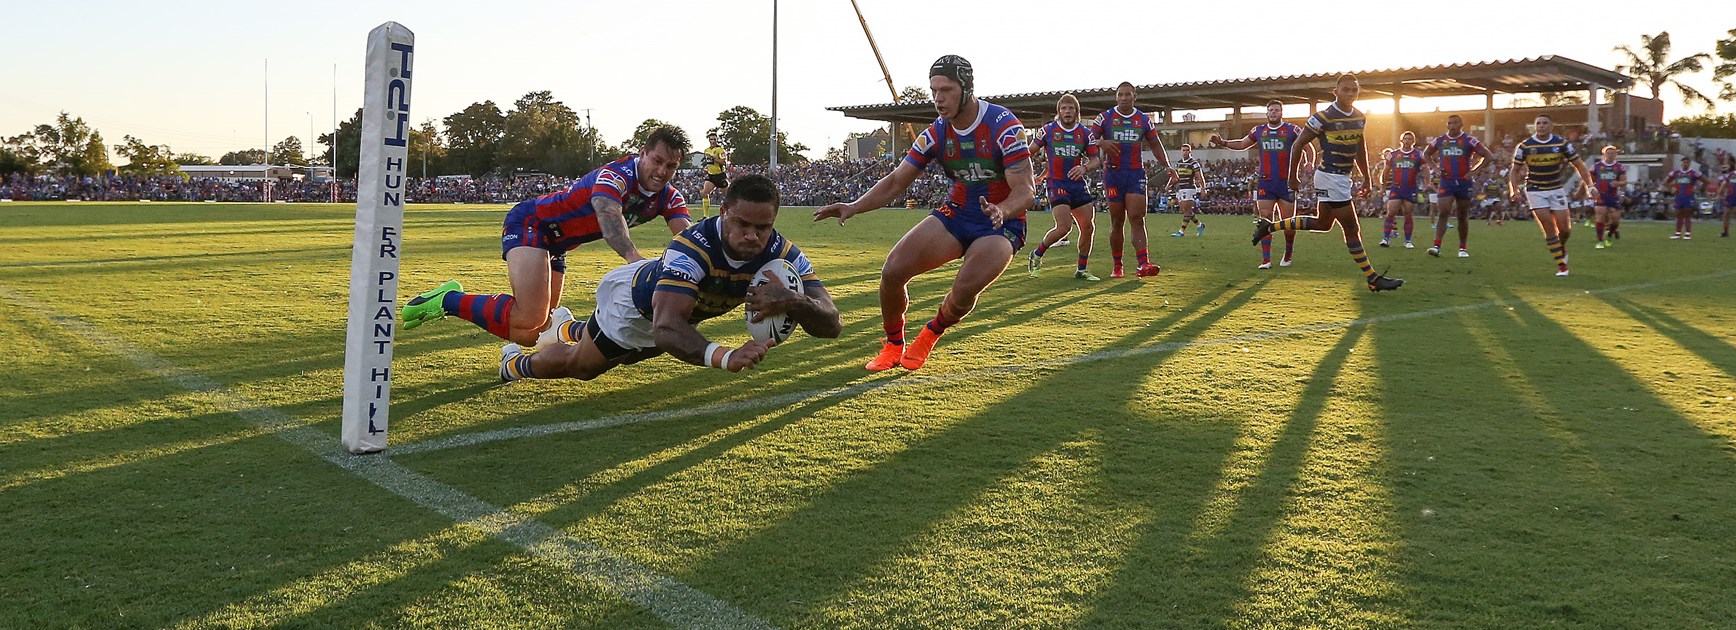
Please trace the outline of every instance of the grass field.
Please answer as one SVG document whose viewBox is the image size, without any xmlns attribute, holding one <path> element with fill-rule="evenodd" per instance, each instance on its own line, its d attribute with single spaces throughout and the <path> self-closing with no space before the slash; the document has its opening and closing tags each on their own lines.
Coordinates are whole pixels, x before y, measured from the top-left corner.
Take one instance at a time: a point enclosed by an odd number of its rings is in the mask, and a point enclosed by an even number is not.
<svg viewBox="0 0 1736 630">
<path fill-rule="evenodd" d="M 586 382 L 497 383 L 495 339 L 456 318 L 398 334 L 390 455 L 346 456 L 336 447 L 352 208 L 334 205 L 0 204 L 0 326 L 0 628 L 45 627 L 919 627 L 1736 627 L 1736 245 L 1705 225 L 1696 241 L 1668 241 L 1669 224 L 1629 223 L 1617 248 L 1593 251 L 1588 229 L 1574 236 L 1572 278 L 1556 278 L 1534 225 L 1472 226 L 1472 259 L 1428 258 L 1419 250 L 1372 249 L 1375 264 L 1408 281 L 1398 293 L 1368 294 L 1336 236 L 1302 235 L 1295 267 L 1257 272 L 1244 217 L 1210 217 L 1205 239 L 1153 237 L 1162 277 L 1081 284 L 1070 278 L 1072 248 L 1056 249 L 1042 278 L 1027 278 L 1020 258 L 919 373 L 862 371 L 878 344 L 877 271 L 887 249 L 921 213 L 889 209 L 839 226 L 807 222 L 808 209 L 786 208 L 781 229 L 809 253 L 839 304 L 846 331 L 837 341 L 798 336 L 772 351 L 760 370 L 739 377 L 659 358 Z M 406 215 L 402 295 L 457 277 L 474 291 L 507 290 L 497 244 L 502 207 L 416 206 Z M 619 260 L 589 246 L 571 255 L 567 304 L 587 313 L 596 279 Z M 912 284 L 911 331 L 935 311 L 951 267 Z M 729 342 L 746 338 L 739 319 L 726 316 L 701 328 Z M 659 251 L 667 231 L 652 225 L 635 231 L 641 247 Z M 1100 236 L 1095 270 L 1107 277 L 1107 236 Z M 1175 229 L 1167 214 L 1151 221 L 1154 235 Z"/>
</svg>

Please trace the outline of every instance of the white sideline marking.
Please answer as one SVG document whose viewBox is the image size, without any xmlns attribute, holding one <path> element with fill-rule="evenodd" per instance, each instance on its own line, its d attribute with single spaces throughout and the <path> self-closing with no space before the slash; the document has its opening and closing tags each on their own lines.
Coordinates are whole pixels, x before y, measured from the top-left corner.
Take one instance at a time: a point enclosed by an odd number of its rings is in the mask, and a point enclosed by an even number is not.
<svg viewBox="0 0 1736 630">
<path fill-rule="evenodd" d="M 184 369 L 75 317 L 57 313 L 31 297 L 0 286 L 0 297 L 15 307 L 38 313 L 75 335 L 124 358 L 154 376 L 194 393 L 210 394 L 222 408 L 284 440 L 394 494 L 462 524 L 471 525 L 542 558 L 569 568 L 573 573 L 644 608 L 669 625 L 680 628 L 772 628 L 770 624 L 709 595 L 542 522 L 507 511 L 395 463 L 384 454 L 352 455 L 342 449 L 334 436 L 328 435 L 274 408 L 264 406 L 202 374 Z"/>
<path fill-rule="evenodd" d="M 527 426 L 435 438 L 389 448 L 395 455 L 402 455 L 473 446 L 492 442 L 731 412 L 778 407 L 820 399 L 849 396 L 881 389 L 891 390 L 940 385 L 987 376 L 1011 374 L 1036 369 L 1063 367 L 1111 359 L 1134 357 L 1201 347 L 1260 342 L 1288 336 L 1373 325 L 1379 323 L 1431 317 L 1516 303 L 1553 301 L 1589 295 L 1648 289 L 1668 284 L 1709 280 L 1736 274 L 1736 269 L 1722 272 L 1635 284 L 1547 295 L 1527 300 L 1522 298 L 1494 300 L 1479 303 L 1336 322 L 1330 322 L 1221 338 L 1164 343 L 1121 350 L 1105 350 L 1071 357 L 1047 359 L 1021 365 L 997 366 L 941 375 L 883 379 L 852 385 L 795 392 L 762 398 L 711 404 L 698 407 L 616 415 L 593 419 Z"/>
</svg>

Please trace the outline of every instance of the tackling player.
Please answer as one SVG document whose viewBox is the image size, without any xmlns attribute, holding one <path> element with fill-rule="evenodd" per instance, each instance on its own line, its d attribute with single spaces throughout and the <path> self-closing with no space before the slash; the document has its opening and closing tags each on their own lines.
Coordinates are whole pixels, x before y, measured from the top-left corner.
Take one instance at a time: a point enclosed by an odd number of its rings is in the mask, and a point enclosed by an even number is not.
<svg viewBox="0 0 1736 630">
<path fill-rule="evenodd" d="M 1414 248 L 1413 242 L 1415 202 L 1418 195 L 1419 181 L 1423 181 L 1426 167 L 1423 151 L 1415 146 L 1416 134 L 1407 130 L 1401 134 L 1400 147 L 1386 156 L 1382 177 L 1386 191 L 1385 212 L 1383 237 L 1380 246 L 1388 247 L 1394 232 L 1397 217 L 1403 215 L 1404 248 Z"/>
<path fill-rule="evenodd" d="M 1197 224 L 1196 236 L 1202 236 L 1206 225 L 1195 217 L 1195 212 L 1198 205 L 1198 197 L 1205 187 L 1205 179 L 1203 167 L 1200 162 L 1191 156 L 1191 144 L 1184 143 L 1180 146 L 1181 158 L 1172 165 L 1167 187 L 1175 193 L 1182 216 L 1181 226 L 1171 237 L 1183 237 L 1189 223 Z"/>
<path fill-rule="evenodd" d="M 726 172 L 729 165 L 726 149 L 721 146 L 718 134 L 714 131 L 707 134 L 709 145 L 704 151 L 704 170 L 706 177 L 701 186 L 700 196 L 702 200 L 701 217 L 709 216 L 712 193 L 726 190 L 728 186 Z"/>
<path fill-rule="evenodd" d="M 1616 160 L 1619 149 L 1611 144 L 1601 149 L 1601 159 L 1593 163 L 1590 168 L 1591 177 L 1594 187 L 1594 195 L 1592 199 L 1597 241 L 1595 249 L 1604 249 L 1614 244 L 1612 240 L 1606 240 L 1606 229 L 1612 235 L 1619 225 L 1621 214 L 1619 192 L 1627 182 L 1627 167 Z"/>
<path fill-rule="evenodd" d="M 1210 144 L 1236 150 L 1257 149 L 1259 172 L 1255 197 L 1255 207 L 1259 217 L 1269 220 L 1289 219 L 1295 216 L 1296 205 L 1288 171 L 1291 153 L 1299 149 L 1310 155 L 1305 161 L 1312 162 L 1312 145 L 1297 144 L 1302 132 L 1300 126 L 1283 121 L 1282 102 L 1275 100 L 1267 102 L 1267 123 L 1251 130 L 1242 138 L 1226 141 L 1216 134 L 1211 135 Z M 1285 249 L 1279 265 L 1287 267 L 1292 263 L 1295 229 L 1285 230 Z M 1266 235 L 1260 242 L 1262 261 L 1258 269 L 1271 268 L 1271 235 Z"/>
<path fill-rule="evenodd" d="M 1459 258 L 1470 258 L 1468 248 L 1469 211 L 1475 199 L 1474 181 L 1477 175 L 1486 165 L 1494 163 L 1496 158 L 1492 151 L 1474 136 L 1464 133 L 1462 117 L 1455 114 L 1447 117 L 1447 133 L 1435 138 L 1424 151 L 1425 157 L 1439 156 L 1439 174 L 1438 197 L 1445 205 L 1441 206 L 1441 220 L 1436 221 L 1434 243 L 1426 252 L 1432 256 L 1439 256 L 1442 242 L 1447 229 L 1456 222 L 1459 238 Z"/>
<path fill-rule="evenodd" d="M 1510 198 L 1520 199 L 1520 181 L 1524 181 L 1524 198 L 1541 229 L 1557 267 L 1557 277 L 1569 275 L 1567 246 L 1572 224 L 1568 213 L 1567 196 L 1563 188 L 1567 180 L 1567 166 L 1571 165 L 1588 188 L 1592 179 L 1572 144 L 1552 132 L 1552 117 L 1547 114 L 1538 114 L 1534 121 L 1534 133 L 1517 144 L 1508 183 Z"/>
<path fill-rule="evenodd" d="M 939 117 L 920 134 L 900 164 L 854 202 L 830 204 L 814 212 L 815 221 L 836 217 L 841 225 L 851 217 L 883 207 L 908 188 L 931 163 L 939 163 L 953 183 L 948 199 L 903 236 L 888 254 L 880 276 L 879 296 L 885 340 L 879 354 L 864 367 L 877 372 L 901 365 L 910 371 L 923 367 L 939 337 L 973 310 L 981 293 L 1005 270 L 1025 238 L 1025 214 L 1033 203 L 1033 173 L 1023 125 L 1008 109 L 977 99 L 974 93 L 974 73 L 968 60 L 949 54 L 933 63 L 929 71 L 930 90 Z M 963 258 L 954 281 L 935 315 L 908 346 L 904 341 L 905 316 L 910 301 L 905 287 L 916 276 Z"/>
<path fill-rule="evenodd" d="M 1354 75 L 1344 73 L 1336 82 L 1333 102 L 1309 118 L 1298 142 L 1304 144 L 1318 139 L 1320 157 L 1313 177 L 1318 203 L 1315 216 L 1300 216 L 1276 222 L 1263 218 L 1257 219 L 1252 241 L 1256 244 L 1277 230 L 1303 229 L 1322 232 L 1329 231 L 1335 222 L 1340 226 L 1348 252 L 1363 274 L 1368 288 L 1372 291 L 1397 290 L 1405 281 L 1375 273 L 1360 240 L 1360 228 L 1352 203 L 1353 191 L 1352 172 L 1359 172 L 1364 181 L 1357 191 L 1361 196 L 1368 193 L 1366 181 L 1369 170 L 1364 139 L 1365 115 L 1353 106 L 1361 86 Z M 1299 186 L 1297 168 L 1302 152 L 1292 152 L 1286 169 L 1293 189 Z"/>
<path fill-rule="evenodd" d="M 689 146 L 685 133 L 675 127 L 661 127 L 650 133 L 640 155 L 629 155 L 594 170 L 566 190 L 516 204 L 506 215 L 501 241 L 512 290 L 512 294 L 464 294 L 458 281 L 452 280 L 407 302 L 401 312 L 405 330 L 452 315 L 466 320 L 503 339 L 525 346 L 553 343 L 555 326 L 571 319 L 570 310 L 553 308 L 559 305 L 566 268 L 565 253 L 585 243 L 602 239 L 628 263 L 643 260 L 627 230 L 661 216 L 673 235 L 692 225 L 685 200 L 670 182 Z"/>
<path fill-rule="evenodd" d="M 1161 269 L 1150 261 L 1147 236 L 1144 224 L 1147 207 L 1145 174 L 1141 152 L 1149 146 L 1158 168 L 1167 170 L 1169 165 L 1156 128 L 1149 116 L 1135 107 L 1136 91 L 1130 82 L 1121 82 L 1116 91 L 1116 106 L 1099 114 L 1089 128 L 1098 138 L 1105 159 L 1104 190 L 1112 223 L 1110 238 L 1113 259 L 1112 278 L 1123 278 L 1123 224 L 1131 231 L 1138 263 L 1136 274 L 1141 277 L 1157 276 Z"/>
<path fill-rule="evenodd" d="M 1685 156 L 1680 158 L 1680 168 L 1672 171 L 1666 177 L 1669 186 L 1673 188 L 1673 208 L 1676 213 L 1676 231 L 1672 239 L 1691 240 L 1692 219 L 1695 208 L 1695 195 L 1703 185 L 1705 179 L 1697 170 L 1693 169 L 1691 159 Z"/>
<path fill-rule="evenodd" d="M 1067 237 L 1075 223 L 1079 226 L 1078 255 L 1074 278 L 1095 282 L 1101 280 L 1088 271 L 1088 260 L 1094 238 L 1094 198 L 1087 189 L 1085 179 L 1087 173 L 1100 167 L 1102 163 L 1096 141 L 1089 128 L 1078 124 L 1079 102 L 1073 94 L 1065 94 L 1058 100 L 1056 119 L 1043 127 L 1032 144 L 1033 163 L 1046 164 L 1043 177 L 1048 203 L 1052 209 L 1056 223 L 1028 257 L 1028 273 L 1035 278 L 1046 251 Z"/>
<path fill-rule="evenodd" d="M 533 354 L 525 354 L 516 343 L 503 347 L 499 375 L 505 382 L 533 378 L 575 378 L 589 381 L 617 366 L 635 363 L 665 353 L 690 364 L 736 372 L 756 366 L 774 341 L 751 340 L 734 350 L 709 340 L 695 328 L 699 322 L 726 314 L 744 303 L 760 317 L 784 314 L 815 337 L 836 338 L 842 331 L 838 313 L 806 255 L 773 228 L 781 199 L 775 184 L 763 175 L 746 175 L 727 187 L 718 217 L 702 220 L 674 237 L 660 259 L 639 259 L 604 274 L 596 291 L 596 309 L 588 320 L 564 322 L 557 333 L 562 342 Z M 750 287 L 756 269 L 778 258 L 789 261 L 801 279 L 802 293 L 791 291 L 778 281 Z"/>
</svg>

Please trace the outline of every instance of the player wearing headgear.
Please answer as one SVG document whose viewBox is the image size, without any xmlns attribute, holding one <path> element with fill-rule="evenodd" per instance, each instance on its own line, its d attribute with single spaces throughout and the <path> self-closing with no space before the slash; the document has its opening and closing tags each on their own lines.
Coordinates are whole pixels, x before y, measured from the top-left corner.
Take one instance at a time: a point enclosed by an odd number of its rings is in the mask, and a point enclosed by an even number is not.
<svg viewBox="0 0 1736 630">
<path fill-rule="evenodd" d="M 1310 117 L 1297 142 L 1304 144 L 1318 139 L 1320 156 L 1313 179 L 1319 204 L 1315 216 L 1300 216 L 1276 222 L 1263 218 L 1257 218 L 1252 241 L 1256 244 L 1277 230 L 1303 229 L 1322 232 L 1329 231 L 1335 222 L 1340 226 L 1348 252 L 1363 274 L 1370 291 L 1394 290 L 1403 285 L 1403 280 L 1386 277 L 1374 271 L 1360 240 L 1360 227 L 1352 204 L 1353 192 L 1352 173 L 1361 173 L 1363 186 L 1354 189 L 1359 196 L 1369 192 L 1366 183 L 1369 171 L 1364 136 L 1365 116 L 1353 106 L 1361 87 L 1354 75 L 1346 74 L 1338 78 L 1334 92 L 1335 100 L 1325 108 Z M 1286 168 L 1293 189 L 1299 185 L 1297 167 L 1303 155 L 1294 151 Z"/>
<path fill-rule="evenodd" d="M 1033 173 L 1025 131 L 1019 120 L 1007 109 L 978 99 L 974 94 L 974 74 L 968 61 L 953 54 L 939 58 L 929 69 L 930 90 L 939 117 L 920 134 L 899 165 L 854 202 L 830 204 L 814 212 L 815 221 L 836 217 L 840 224 L 854 216 L 883 207 L 908 188 L 930 164 L 938 163 L 953 183 L 948 199 L 904 235 L 889 253 L 880 275 L 879 294 L 885 339 L 879 354 L 865 366 L 875 372 L 898 366 L 913 370 L 923 367 L 938 338 L 972 311 L 980 294 L 1004 271 L 1025 239 L 1025 214 L 1033 203 Z M 963 259 L 952 286 L 935 315 L 908 345 L 904 339 L 905 314 L 910 300 L 905 288 L 912 278 L 959 258 Z"/>
<path fill-rule="evenodd" d="M 1567 245 L 1571 230 L 1571 219 L 1568 215 L 1567 196 L 1563 189 L 1567 181 L 1567 168 L 1570 164 L 1589 189 L 1592 179 L 1572 144 L 1552 132 L 1552 117 L 1547 114 L 1538 114 L 1534 120 L 1534 134 L 1522 140 L 1515 148 L 1508 184 L 1511 199 L 1520 199 L 1520 181 L 1524 182 L 1524 199 L 1541 229 L 1556 265 L 1558 277 L 1569 275 Z"/>
<path fill-rule="evenodd" d="M 1256 149 L 1259 165 L 1255 196 L 1255 208 L 1259 217 L 1269 220 L 1289 219 L 1295 216 L 1296 206 L 1288 169 L 1292 152 L 1300 150 L 1309 154 L 1308 162 L 1312 161 L 1312 145 L 1297 143 L 1302 133 L 1301 127 L 1283 120 L 1283 103 L 1273 99 L 1267 103 L 1267 123 L 1250 130 L 1247 135 L 1239 139 L 1226 141 L 1215 133 L 1210 138 L 1210 144 L 1235 150 Z M 1285 230 L 1285 247 L 1279 266 L 1289 266 L 1292 262 L 1295 229 Z M 1269 269 L 1271 265 L 1271 236 L 1267 235 L 1257 244 L 1261 247 L 1262 259 L 1258 269 Z"/>
<path fill-rule="evenodd" d="M 1462 131 L 1463 121 L 1459 115 L 1454 114 L 1447 117 L 1447 133 L 1436 137 L 1424 151 L 1425 157 L 1439 156 L 1439 171 L 1438 198 L 1446 204 L 1441 207 L 1441 219 L 1435 223 L 1435 239 L 1427 254 L 1438 257 L 1445 233 L 1455 216 L 1459 239 L 1459 258 L 1468 258 L 1469 210 L 1475 199 L 1474 180 L 1477 173 L 1496 160 L 1493 152 L 1473 136 Z"/>
<path fill-rule="evenodd" d="M 1415 146 L 1416 134 L 1407 130 L 1401 134 L 1400 147 L 1385 155 L 1385 167 L 1382 171 L 1386 196 L 1383 236 L 1380 246 L 1387 248 L 1395 230 L 1397 218 L 1403 216 L 1404 248 L 1414 248 L 1413 242 L 1415 202 L 1420 181 L 1426 181 L 1424 174 L 1426 167 L 1423 152 Z"/>
<path fill-rule="evenodd" d="M 1112 223 L 1110 237 L 1113 261 L 1112 278 L 1123 278 L 1123 225 L 1130 229 L 1138 263 L 1136 274 L 1142 278 L 1160 274 L 1160 267 L 1150 263 L 1147 235 L 1144 224 L 1146 209 L 1146 177 L 1141 154 L 1148 146 L 1159 169 L 1169 169 L 1168 159 L 1160 141 L 1156 127 L 1149 116 L 1135 107 L 1136 91 L 1130 82 L 1122 82 L 1116 90 L 1116 106 L 1099 114 L 1090 126 L 1092 132 L 1097 135 L 1105 159 L 1104 190 Z"/>
<path fill-rule="evenodd" d="M 1088 261 L 1094 238 L 1094 198 L 1087 189 L 1085 179 L 1087 173 L 1101 167 L 1096 139 L 1088 127 L 1079 124 L 1077 97 L 1067 93 L 1058 100 L 1056 119 L 1045 125 L 1038 133 L 1032 145 L 1032 164 L 1044 164 L 1041 188 L 1047 192 L 1047 200 L 1057 222 L 1028 256 L 1028 273 L 1035 278 L 1046 250 L 1066 238 L 1075 223 L 1079 226 L 1078 254 L 1075 278 L 1095 282 L 1101 279 L 1088 272 Z"/>
<path fill-rule="evenodd" d="M 1190 222 L 1197 225 L 1196 236 L 1202 236 L 1206 225 L 1195 217 L 1195 212 L 1198 205 L 1198 199 L 1205 186 L 1204 169 L 1200 162 L 1191 155 L 1191 144 L 1184 143 L 1180 146 L 1181 158 L 1172 164 L 1169 174 L 1168 188 L 1175 193 L 1182 216 L 1181 226 L 1171 237 L 1183 237 Z"/>
<path fill-rule="evenodd" d="M 703 167 L 705 178 L 701 185 L 700 197 L 702 201 L 700 217 L 709 217 L 712 193 L 725 191 L 728 186 L 726 172 L 729 165 L 726 149 L 720 144 L 719 135 L 715 130 L 707 133 L 708 147 L 704 150 Z"/>
<path fill-rule="evenodd" d="M 1691 159 L 1685 156 L 1680 158 L 1680 167 L 1666 175 L 1666 184 L 1673 193 L 1673 208 L 1676 213 L 1676 231 L 1672 239 L 1691 240 L 1692 220 L 1697 192 L 1703 186 L 1704 178 L 1697 170 L 1693 169 Z"/>
<path fill-rule="evenodd" d="M 1621 214 L 1620 203 L 1620 192 L 1627 182 L 1627 166 L 1615 160 L 1620 150 L 1611 144 L 1601 149 L 1601 159 L 1593 163 L 1590 167 L 1591 178 L 1594 186 L 1593 207 L 1597 240 L 1595 249 L 1604 249 L 1614 244 L 1612 239 L 1606 241 L 1606 231 L 1613 232 L 1619 224 Z"/>
<path fill-rule="evenodd" d="M 835 339 L 842 330 L 837 310 L 805 254 L 773 228 L 781 200 L 776 184 L 762 174 L 739 177 L 727 188 L 717 217 L 702 220 L 675 236 L 659 259 L 645 259 L 622 265 L 604 275 L 596 289 L 596 309 L 589 319 L 565 322 L 557 331 L 561 342 L 533 354 L 525 354 L 516 343 L 503 347 L 499 373 L 502 380 L 563 378 L 592 379 L 619 365 L 631 364 L 665 353 L 690 364 L 736 372 L 753 367 L 765 357 L 772 340 L 750 340 L 734 350 L 709 340 L 695 328 L 702 321 L 724 315 L 744 304 L 760 318 L 785 314 L 811 336 Z M 755 271 L 778 258 L 789 262 L 802 281 L 800 294 L 776 281 L 750 287 Z"/>
<path fill-rule="evenodd" d="M 644 259 L 629 236 L 628 229 L 662 217 L 673 235 L 692 225 L 685 199 L 670 182 L 690 146 L 684 132 L 674 127 L 658 127 L 647 138 L 640 154 L 622 157 L 591 172 L 565 190 L 518 203 L 506 214 L 501 241 L 512 290 L 512 294 L 464 294 L 458 281 L 452 280 L 407 302 L 401 314 L 406 330 L 451 314 L 471 322 L 501 338 L 525 346 L 553 343 L 556 325 L 572 320 L 570 310 L 558 308 L 564 283 L 565 253 L 585 243 L 602 239 L 628 263 Z"/>
</svg>

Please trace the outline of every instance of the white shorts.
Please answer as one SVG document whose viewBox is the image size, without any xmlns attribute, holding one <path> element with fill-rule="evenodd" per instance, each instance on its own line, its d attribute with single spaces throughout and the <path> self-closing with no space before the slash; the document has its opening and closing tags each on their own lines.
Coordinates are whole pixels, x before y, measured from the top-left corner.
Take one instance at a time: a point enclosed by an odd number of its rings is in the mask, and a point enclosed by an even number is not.
<svg viewBox="0 0 1736 630">
<path fill-rule="evenodd" d="M 1352 200 L 1352 185 L 1350 176 L 1346 174 L 1338 174 L 1317 170 L 1314 175 L 1314 184 L 1318 200 L 1324 202 L 1348 202 Z"/>
<path fill-rule="evenodd" d="M 1197 201 L 1198 193 L 1198 189 L 1186 188 L 1176 190 L 1176 197 L 1178 202 L 1192 202 Z"/>
<path fill-rule="evenodd" d="M 1535 191 L 1528 190 L 1525 192 L 1529 208 L 1533 210 L 1568 210 L 1567 197 L 1565 190 Z"/>
<path fill-rule="evenodd" d="M 656 346 L 653 334 L 653 322 L 642 314 L 634 304 L 632 287 L 634 275 L 644 265 L 651 263 L 653 259 L 645 259 L 618 267 L 606 273 L 599 282 L 596 292 L 596 310 L 593 317 L 600 331 L 617 345 L 634 350 L 652 348 Z"/>
</svg>

